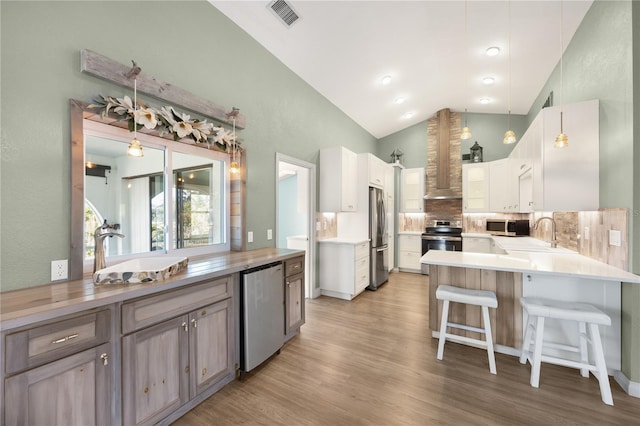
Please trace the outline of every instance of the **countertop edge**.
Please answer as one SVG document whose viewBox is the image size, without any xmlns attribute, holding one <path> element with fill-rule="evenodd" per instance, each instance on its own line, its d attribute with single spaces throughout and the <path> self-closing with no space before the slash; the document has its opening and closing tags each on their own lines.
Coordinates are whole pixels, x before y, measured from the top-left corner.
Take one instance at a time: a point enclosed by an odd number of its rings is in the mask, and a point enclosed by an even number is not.
<svg viewBox="0 0 640 426">
<path fill-rule="evenodd" d="M 304 250 L 267 248 L 238 252 L 227 252 L 189 258 L 188 270 L 161 282 L 134 284 L 106 284 L 95 286 L 90 275 L 81 280 L 47 284 L 0 293 L 0 296 L 14 296 L 20 293 L 50 293 L 50 301 L 44 301 L 38 305 L 6 312 L 6 306 L 3 302 L 0 314 L 0 332 L 68 315 L 166 291 L 240 272 L 274 262 L 283 261 L 305 254 Z M 51 294 L 56 294 L 56 287 L 66 289 L 73 288 L 80 293 L 78 297 L 68 298 L 57 301 Z M 197 270 L 215 261 L 219 261 L 221 265 L 210 265 L 203 273 Z M 87 286 L 97 291 L 81 293 Z"/>
</svg>

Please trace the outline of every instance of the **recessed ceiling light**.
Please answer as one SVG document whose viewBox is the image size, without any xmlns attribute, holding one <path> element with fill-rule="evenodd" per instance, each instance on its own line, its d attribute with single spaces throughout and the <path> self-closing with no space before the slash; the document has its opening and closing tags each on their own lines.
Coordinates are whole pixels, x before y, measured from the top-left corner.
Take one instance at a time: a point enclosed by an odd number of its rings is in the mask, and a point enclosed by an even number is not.
<svg viewBox="0 0 640 426">
<path fill-rule="evenodd" d="M 491 77 L 485 77 L 482 79 L 482 83 L 485 85 L 491 85 L 495 83 L 495 78 Z"/>
<path fill-rule="evenodd" d="M 409 112 L 405 113 L 402 117 L 402 118 L 407 119 L 411 118 L 412 116 L 413 118 L 414 112 Z"/>
<path fill-rule="evenodd" d="M 479 100 L 481 104 L 487 104 L 491 102 L 491 99 L 486 97 L 482 97 L 484 98 L 480 98 L 480 100 Z"/>
<path fill-rule="evenodd" d="M 487 56 L 495 56 L 499 54 L 501 48 L 494 46 L 491 47 L 487 48 L 486 53 Z"/>
<path fill-rule="evenodd" d="M 401 104 L 405 102 L 405 98 L 403 97 L 398 97 L 393 101 L 397 104 Z"/>
<path fill-rule="evenodd" d="M 387 75 L 381 79 L 381 83 L 382 85 L 386 85 L 390 84 L 391 80 L 392 80 L 391 76 Z"/>
</svg>

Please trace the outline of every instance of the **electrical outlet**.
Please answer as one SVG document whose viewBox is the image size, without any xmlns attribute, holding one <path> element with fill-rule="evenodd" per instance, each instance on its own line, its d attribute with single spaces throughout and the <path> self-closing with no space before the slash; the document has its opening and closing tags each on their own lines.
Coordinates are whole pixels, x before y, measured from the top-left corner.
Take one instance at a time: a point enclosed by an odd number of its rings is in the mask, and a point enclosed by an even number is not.
<svg viewBox="0 0 640 426">
<path fill-rule="evenodd" d="M 621 246 L 621 231 L 617 230 L 610 230 L 609 233 L 609 245 L 612 246 Z"/>
<path fill-rule="evenodd" d="M 590 238 L 590 229 L 589 227 L 585 227 L 584 230 L 584 238 L 585 240 L 589 240 Z"/>
<path fill-rule="evenodd" d="M 321 231 L 321 224 L 320 222 L 316 222 L 316 231 Z"/>
<path fill-rule="evenodd" d="M 248 243 L 252 243 L 253 241 L 253 232 L 251 231 L 250 230 L 247 234 L 247 241 Z"/>
<path fill-rule="evenodd" d="M 65 280 L 68 279 L 68 259 L 62 260 L 55 260 L 51 262 L 51 281 Z"/>
<path fill-rule="evenodd" d="M 273 238 L 272 235 L 272 229 L 268 229 L 267 232 L 267 240 L 271 240 Z"/>
<path fill-rule="evenodd" d="M 477 227 L 482 227 L 482 219 L 477 219 L 476 224 Z"/>
</svg>

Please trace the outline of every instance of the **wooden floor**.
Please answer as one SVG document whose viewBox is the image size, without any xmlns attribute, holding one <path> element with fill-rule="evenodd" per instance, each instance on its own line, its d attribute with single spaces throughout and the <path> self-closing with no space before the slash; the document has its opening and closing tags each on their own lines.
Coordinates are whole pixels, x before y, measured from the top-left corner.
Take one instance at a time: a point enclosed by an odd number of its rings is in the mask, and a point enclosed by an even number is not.
<svg viewBox="0 0 640 426">
<path fill-rule="evenodd" d="M 291 340 L 280 353 L 246 376 L 243 382 L 234 381 L 177 421 L 175 425 L 532 425 L 640 425 L 640 399 L 629 396 L 610 378 L 615 406 L 611 407 L 601 402 L 597 380 L 582 378 L 577 370 L 543 364 L 539 390 L 529 387 L 529 365 L 522 366 L 515 357 L 496 354 L 498 375 L 490 375 L 485 351 L 447 342 L 443 361 L 436 361 L 437 341 L 432 338 L 428 325 L 428 276 L 394 272 L 388 282 L 375 292 L 366 291 L 351 302 L 325 297 L 307 301 L 307 320 L 300 335 Z"/>
</svg>

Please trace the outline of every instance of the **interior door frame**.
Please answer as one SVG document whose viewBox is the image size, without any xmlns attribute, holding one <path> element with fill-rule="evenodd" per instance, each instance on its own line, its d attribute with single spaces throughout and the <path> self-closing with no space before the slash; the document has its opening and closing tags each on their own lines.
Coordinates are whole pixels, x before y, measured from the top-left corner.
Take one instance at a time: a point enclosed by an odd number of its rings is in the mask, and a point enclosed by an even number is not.
<svg viewBox="0 0 640 426">
<path fill-rule="evenodd" d="M 316 215 L 316 165 L 278 152 L 276 152 L 276 171 L 275 175 L 276 201 L 276 224 L 275 228 L 276 232 L 275 239 L 277 247 L 279 239 L 279 214 L 279 166 L 281 162 L 287 163 L 307 169 L 309 174 L 308 179 L 308 215 L 307 219 L 308 233 L 308 258 L 309 270 L 307 271 L 305 283 L 307 287 L 306 292 L 310 298 L 316 298 L 320 296 L 320 290 L 316 285 L 316 233 L 315 229 Z"/>
</svg>

